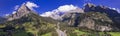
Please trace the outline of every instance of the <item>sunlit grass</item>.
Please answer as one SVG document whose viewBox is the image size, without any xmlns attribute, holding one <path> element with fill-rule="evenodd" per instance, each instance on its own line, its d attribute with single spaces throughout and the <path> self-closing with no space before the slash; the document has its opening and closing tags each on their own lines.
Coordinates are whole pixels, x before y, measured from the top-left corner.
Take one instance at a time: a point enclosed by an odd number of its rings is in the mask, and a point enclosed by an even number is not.
<svg viewBox="0 0 120 36">
<path fill-rule="evenodd" d="M 0 29 L 1 28 L 7 27 L 4 25 L 0 25 Z"/>
<path fill-rule="evenodd" d="M 41 36 L 52 36 L 52 33 L 47 33 L 43 35 Z"/>
<path fill-rule="evenodd" d="M 120 36 L 120 32 L 108 32 L 113 36 Z"/>
<path fill-rule="evenodd" d="M 76 35 L 79 36 L 83 34 L 85 34 L 87 33 L 82 31 L 76 30 L 73 32 L 78 34 Z"/>
</svg>

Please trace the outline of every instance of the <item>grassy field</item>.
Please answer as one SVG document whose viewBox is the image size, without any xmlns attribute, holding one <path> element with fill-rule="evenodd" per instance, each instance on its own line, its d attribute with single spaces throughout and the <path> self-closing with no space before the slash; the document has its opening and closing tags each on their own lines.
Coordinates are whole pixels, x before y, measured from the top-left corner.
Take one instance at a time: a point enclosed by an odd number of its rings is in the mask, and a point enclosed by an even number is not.
<svg viewBox="0 0 120 36">
<path fill-rule="evenodd" d="M 120 36 L 120 32 L 108 32 L 113 36 Z"/>
<path fill-rule="evenodd" d="M 77 34 L 77 36 L 79 36 L 87 33 L 82 31 L 76 30 L 73 32 Z"/>
<path fill-rule="evenodd" d="M 47 33 L 43 35 L 41 36 L 52 36 L 52 33 Z"/>
<path fill-rule="evenodd" d="M 78 30 L 73 31 L 78 35 L 76 36 L 79 36 L 84 34 L 88 34 L 95 35 L 95 33 L 91 33 L 85 32 Z M 120 32 L 108 32 L 107 33 L 112 35 L 110 36 L 120 36 Z M 100 36 L 102 36 L 104 33 L 105 32 L 99 32 Z"/>
<path fill-rule="evenodd" d="M 14 33 L 13 36 L 29 36 L 25 31 L 21 31 L 17 33 Z"/>
</svg>

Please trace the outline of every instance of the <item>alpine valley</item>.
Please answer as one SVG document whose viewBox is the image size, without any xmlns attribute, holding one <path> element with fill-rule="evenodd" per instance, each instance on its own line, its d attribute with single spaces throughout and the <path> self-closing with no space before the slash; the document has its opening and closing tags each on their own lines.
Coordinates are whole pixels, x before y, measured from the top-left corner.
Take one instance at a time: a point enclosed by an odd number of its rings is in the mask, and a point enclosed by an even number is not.
<svg viewBox="0 0 120 36">
<path fill-rule="evenodd" d="M 37 13 L 37 12 L 31 9 L 26 6 L 26 3 L 24 3 L 17 9 L 16 13 L 3 17 L 0 17 L 0 36 L 120 36 L 120 13 L 117 12 L 119 11 L 110 8 L 103 5 L 95 5 L 91 3 L 86 3 L 83 8 L 78 8 L 74 10 L 69 11 L 65 13 L 62 13 L 61 16 L 60 14 L 58 18 L 54 19 L 56 17 L 54 17 L 55 15 L 48 17 L 43 17 L 38 14 Z"/>
</svg>

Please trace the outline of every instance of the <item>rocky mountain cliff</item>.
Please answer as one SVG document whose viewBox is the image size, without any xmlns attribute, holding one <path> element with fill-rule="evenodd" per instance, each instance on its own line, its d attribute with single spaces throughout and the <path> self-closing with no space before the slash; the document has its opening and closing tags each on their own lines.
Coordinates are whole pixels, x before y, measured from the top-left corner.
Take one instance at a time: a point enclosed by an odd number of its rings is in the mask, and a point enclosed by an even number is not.
<svg viewBox="0 0 120 36">
<path fill-rule="evenodd" d="M 12 14 L 13 15 L 8 16 L 8 21 L 21 18 L 21 17 L 26 15 L 27 14 L 31 13 L 35 13 L 33 10 L 29 9 L 26 5 L 26 3 L 23 3 L 19 9 Z"/>
<path fill-rule="evenodd" d="M 92 29 L 92 30 L 98 30 L 98 31 L 112 31 L 112 30 L 116 30 L 114 28 L 116 28 L 116 27 L 114 27 L 115 25 L 113 24 L 113 21 L 106 14 L 103 13 L 99 13 L 99 12 L 88 12 L 88 13 L 69 13 L 69 15 L 64 15 L 63 19 L 64 18 L 63 22 L 67 22 L 69 26 L 70 25 L 70 26 L 74 26 L 74 27 L 80 27 L 80 28 L 83 28 L 84 27 L 84 28 Z M 114 26 L 113 25 L 114 25 Z"/>
<path fill-rule="evenodd" d="M 78 27 L 82 27 L 83 29 L 83 27 L 94 30 L 103 31 L 114 31 L 112 30 L 116 31 L 119 31 L 120 26 L 119 28 L 120 25 L 118 21 L 120 21 L 119 18 L 120 20 L 119 16 L 120 18 L 120 13 L 119 15 L 118 11 L 114 10 L 104 6 L 100 5 L 97 6 L 93 4 L 89 3 L 85 4 L 83 9 L 85 13 L 80 13 L 74 12 L 70 13 L 66 13 L 62 15 L 63 20 L 61 21 L 66 22 L 69 24 L 67 25 Z"/>
<path fill-rule="evenodd" d="M 84 11 L 87 12 L 96 12 L 105 13 L 113 22 L 116 26 L 120 28 L 119 24 L 120 26 L 120 24 L 119 20 L 120 22 L 120 13 L 118 13 L 118 11 L 105 6 L 101 5 L 97 5 L 97 6 L 93 4 L 89 3 L 87 4 L 85 4 L 84 7 Z"/>
</svg>

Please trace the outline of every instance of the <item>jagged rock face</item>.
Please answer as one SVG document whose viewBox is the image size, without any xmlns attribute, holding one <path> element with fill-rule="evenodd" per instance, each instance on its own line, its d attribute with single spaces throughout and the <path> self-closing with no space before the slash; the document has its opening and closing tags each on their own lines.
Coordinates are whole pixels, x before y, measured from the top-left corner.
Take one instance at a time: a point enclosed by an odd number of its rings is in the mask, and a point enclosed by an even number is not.
<svg viewBox="0 0 120 36">
<path fill-rule="evenodd" d="M 100 5 L 96 6 L 93 4 L 89 3 L 85 5 L 84 10 L 86 12 L 98 12 L 107 14 L 107 15 L 114 23 L 119 29 L 120 27 L 120 22 L 119 24 L 120 18 L 120 13 L 118 13 L 118 11 L 112 9 L 105 6 Z M 119 25 L 119 26 L 118 27 L 118 25 Z"/>
<path fill-rule="evenodd" d="M 8 17 L 8 21 L 20 18 L 25 15 L 32 12 L 32 10 L 27 7 L 25 3 L 23 4 L 22 5 L 15 13 L 14 13 Z"/>
<path fill-rule="evenodd" d="M 90 3 L 88 3 L 83 6 L 86 8 L 83 8 L 85 12 L 87 12 L 92 11 L 90 10 L 95 8 L 92 8 L 96 6 L 95 5 Z"/>
<path fill-rule="evenodd" d="M 114 30 L 115 26 L 114 27 L 113 22 L 106 14 L 97 12 L 87 12 L 89 13 L 85 13 L 84 16 L 85 16 L 84 19 L 83 18 L 78 26 L 79 27 L 83 26 L 89 29 L 95 30 L 98 31 L 114 31 L 112 30 L 116 31 Z"/>
<path fill-rule="evenodd" d="M 93 4 L 89 3 L 84 6 L 84 11 L 87 12 L 92 12 L 90 11 L 97 12 L 106 13 L 107 15 L 111 17 L 115 17 L 120 16 L 120 14 L 115 10 L 109 8 L 101 5 L 96 6 Z"/>
<path fill-rule="evenodd" d="M 112 28 L 108 23 L 109 26 L 104 25 L 100 25 L 94 21 L 94 20 L 89 18 L 85 18 L 85 20 L 84 18 L 78 26 L 79 27 L 83 28 L 83 27 L 94 30 L 99 31 L 111 31 L 112 29 Z"/>
<path fill-rule="evenodd" d="M 78 21 L 80 21 L 80 19 L 79 18 L 81 13 L 66 13 L 62 16 L 63 20 L 61 21 L 66 22 L 69 24 L 67 25 L 73 26 L 73 25 L 77 26 L 78 25 Z"/>
<path fill-rule="evenodd" d="M 107 15 L 103 13 L 95 12 L 90 12 L 86 13 L 69 13 L 68 15 L 68 12 L 65 16 L 64 14 L 64 18 L 63 16 L 64 20 L 62 20 L 68 23 L 68 25 L 77 27 L 82 28 L 84 27 L 92 30 L 103 31 L 109 31 L 113 30 L 113 26 L 111 26 L 113 22 L 112 21 L 108 16 L 107 18 Z"/>
<path fill-rule="evenodd" d="M 16 14 L 18 14 L 18 16 L 22 16 L 31 12 L 31 8 L 30 10 L 24 3 L 18 10 Z"/>
<path fill-rule="evenodd" d="M 81 27 L 85 27 L 90 29 L 94 29 L 95 23 L 95 21 L 89 18 L 86 18 L 82 20 L 80 24 L 80 25 L 77 26 Z"/>
</svg>

